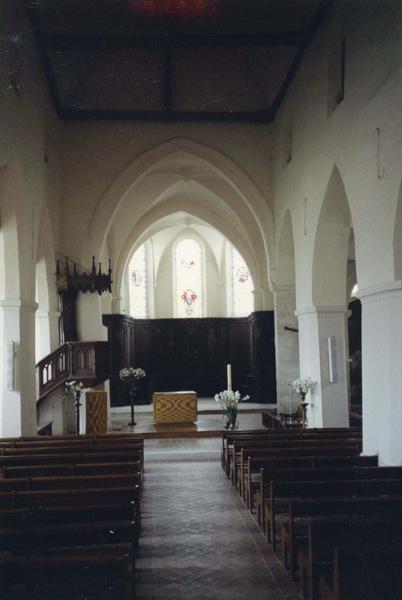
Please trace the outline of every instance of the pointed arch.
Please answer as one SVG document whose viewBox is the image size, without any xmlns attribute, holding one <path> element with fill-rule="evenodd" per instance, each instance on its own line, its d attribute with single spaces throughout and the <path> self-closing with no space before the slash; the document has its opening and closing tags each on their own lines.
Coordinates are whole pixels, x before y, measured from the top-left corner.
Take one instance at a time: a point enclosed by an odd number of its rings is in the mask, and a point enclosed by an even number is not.
<svg viewBox="0 0 402 600">
<path fill-rule="evenodd" d="M 90 226 L 88 238 L 86 255 L 83 260 L 92 255 L 99 255 L 106 241 L 106 237 L 123 201 L 134 187 L 145 177 L 162 166 L 164 162 L 174 159 L 178 161 L 186 157 L 202 167 L 229 187 L 234 197 L 230 205 L 221 197 L 221 201 L 228 211 L 235 217 L 242 212 L 242 219 L 250 230 L 250 236 L 263 250 L 263 254 L 260 258 L 265 266 L 265 277 L 268 277 L 270 251 L 274 242 L 274 230 L 272 213 L 266 198 L 247 174 L 231 159 L 212 147 L 187 138 L 174 138 L 148 150 L 128 164 L 108 187 L 100 198 Z"/>
<path fill-rule="evenodd" d="M 342 306 L 346 305 L 347 267 L 350 235 L 352 226 L 352 219 L 344 184 L 338 168 L 334 165 L 328 183 L 321 208 L 315 236 L 312 272 L 312 295 L 313 305 L 317 307 Z"/>
<path fill-rule="evenodd" d="M 114 271 L 115 289 L 120 291 L 123 281 L 124 274 L 130 257 L 133 251 L 141 245 L 149 236 L 149 231 L 152 225 L 163 218 L 182 209 L 182 203 L 178 197 L 172 199 L 160 206 L 158 205 L 149 210 L 137 223 L 132 229 L 129 235 L 125 241 L 116 262 Z M 256 287 L 261 287 L 261 275 L 258 266 L 258 261 L 245 241 L 236 234 L 230 222 L 211 211 L 200 203 L 188 203 L 186 211 L 190 215 L 199 218 L 222 233 L 238 250 L 243 257 L 249 269 Z"/>
</svg>

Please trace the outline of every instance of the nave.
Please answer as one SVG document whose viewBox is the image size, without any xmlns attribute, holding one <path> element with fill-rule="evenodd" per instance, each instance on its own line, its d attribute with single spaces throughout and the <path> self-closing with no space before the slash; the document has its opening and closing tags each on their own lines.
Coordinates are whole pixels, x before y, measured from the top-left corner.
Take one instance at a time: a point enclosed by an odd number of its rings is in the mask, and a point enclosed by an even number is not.
<svg viewBox="0 0 402 600">
<path fill-rule="evenodd" d="M 199 439 L 145 440 L 145 477 L 142 507 L 142 530 L 140 558 L 137 563 L 137 600 L 244 600 L 249 597 L 255 600 L 295 600 L 300 598 L 297 589 L 268 545 L 252 517 L 248 513 L 237 494 L 223 475 L 220 463 L 221 440 L 217 438 Z"/>
</svg>

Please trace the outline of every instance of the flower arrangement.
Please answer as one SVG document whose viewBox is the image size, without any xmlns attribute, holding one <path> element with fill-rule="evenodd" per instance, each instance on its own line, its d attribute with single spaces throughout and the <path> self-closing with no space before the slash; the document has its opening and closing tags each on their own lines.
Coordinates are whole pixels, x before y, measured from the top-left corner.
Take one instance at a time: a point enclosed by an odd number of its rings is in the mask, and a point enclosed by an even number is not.
<svg viewBox="0 0 402 600">
<path fill-rule="evenodd" d="M 81 382 L 76 382 L 75 380 L 68 382 L 65 383 L 65 388 L 67 395 L 70 391 L 75 396 L 80 395 L 84 388 L 84 384 Z"/>
<path fill-rule="evenodd" d="M 298 378 L 292 382 L 292 387 L 301 398 L 301 401 L 304 402 L 305 400 L 306 395 L 310 389 L 311 390 L 315 385 L 315 382 L 310 378 Z"/>
<path fill-rule="evenodd" d="M 140 368 L 136 368 L 131 367 L 127 368 L 124 368 L 119 371 L 119 378 L 122 380 L 134 380 L 132 379 L 138 380 L 143 378 L 147 375 L 146 374 L 144 370 Z"/>
<path fill-rule="evenodd" d="M 249 400 L 249 395 L 242 397 L 239 391 L 235 392 L 231 390 L 225 390 L 215 395 L 215 401 L 221 405 L 223 412 L 227 419 L 227 428 L 236 429 L 236 423 L 238 406 L 239 402 Z"/>
</svg>

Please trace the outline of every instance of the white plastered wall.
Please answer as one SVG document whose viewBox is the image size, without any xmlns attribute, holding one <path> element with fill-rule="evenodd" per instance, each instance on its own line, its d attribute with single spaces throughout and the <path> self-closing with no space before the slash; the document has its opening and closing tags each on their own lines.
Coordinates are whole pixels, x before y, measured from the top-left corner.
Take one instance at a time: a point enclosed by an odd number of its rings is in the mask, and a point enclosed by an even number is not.
<svg viewBox="0 0 402 600">
<path fill-rule="evenodd" d="M 319 383 L 313 403 L 319 407 L 318 421 L 324 418 L 321 381 L 327 377 L 328 355 L 321 347 L 327 336 L 333 334 L 341 338 L 342 322 L 334 310 L 345 303 L 346 268 L 339 256 L 348 254 L 339 235 L 337 244 L 330 246 L 338 236 L 319 239 L 332 220 L 321 211 L 335 168 L 342 184 L 354 232 L 357 278 L 363 306 L 363 411 L 365 451 L 379 452 L 383 462 L 402 462 L 402 448 L 393 441 L 402 424 L 399 417 L 400 395 L 396 364 L 401 364 L 400 329 L 384 322 L 385 313 L 392 314 L 394 325 L 398 322 L 399 308 L 396 289 L 400 288 L 400 255 L 395 246 L 395 231 L 401 232 L 401 213 L 397 206 L 402 164 L 402 81 L 401 68 L 402 22 L 399 2 L 336 2 L 305 58 L 281 109 L 291 115 L 292 131 L 291 161 L 285 164 L 276 150 L 273 178 L 276 223 L 281 223 L 287 209 L 292 217 L 296 263 L 296 294 L 300 325 L 300 368 L 302 376 L 312 376 Z M 346 38 L 345 96 L 337 107 L 328 96 L 333 90 L 330 62 L 332 42 L 344 34 Z M 276 145 L 282 138 L 283 120 L 278 118 L 273 128 Z M 332 411 L 337 401 L 333 398 L 327 406 L 331 420 L 345 411 Z M 365 298 L 382 291 L 381 302 L 365 302 Z M 346 355 L 345 347 L 340 342 L 342 368 Z M 395 421 L 391 415 L 393 405 Z"/>
<path fill-rule="evenodd" d="M 37 247 L 40 223 L 45 203 L 49 202 L 53 224 L 57 227 L 58 177 L 57 143 L 58 127 L 45 81 L 22 4 L 9 2 L 0 4 L 0 19 L 4 26 L 4 34 L 0 39 L 0 157 L 1 179 L 0 204 L 1 238 L 0 355 L 1 364 L 0 403 L 0 436 L 36 433 L 35 376 L 35 314 L 37 306 L 35 298 L 35 280 Z M 14 342 L 14 356 L 6 369 L 5 350 L 9 342 Z M 14 86 L 10 84 L 9 73 L 13 74 Z M 14 382 L 9 378 L 14 374 Z"/>
</svg>

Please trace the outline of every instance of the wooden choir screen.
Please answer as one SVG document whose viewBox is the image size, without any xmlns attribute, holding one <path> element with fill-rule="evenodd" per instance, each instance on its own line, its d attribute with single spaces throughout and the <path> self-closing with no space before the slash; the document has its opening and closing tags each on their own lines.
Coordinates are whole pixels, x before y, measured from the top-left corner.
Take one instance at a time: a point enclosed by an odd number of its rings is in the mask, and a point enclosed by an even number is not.
<svg viewBox="0 0 402 600">
<path fill-rule="evenodd" d="M 234 389 L 250 394 L 252 400 L 259 402 L 276 402 L 274 328 L 273 311 L 261 311 L 244 318 L 154 319 L 135 319 L 122 315 L 103 315 L 103 324 L 107 326 L 111 353 L 111 402 L 113 406 L 128 405 L 127 390 L 118 377 L 120 368 L 131 366 L 144 368 L 148 376 L 144 390 L 137 393 L 139 402 L 150 401 L 154 391 L 196 390 L 198 397 L 213 396 L 216 392 L 226 389 L 226 364 L 232 364 Z"/>
</svg>

